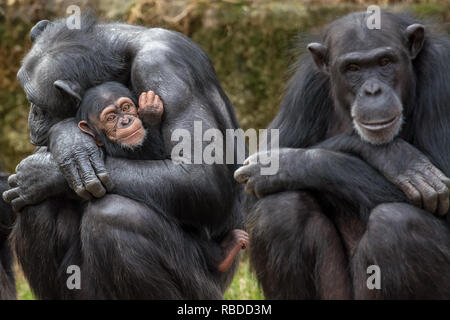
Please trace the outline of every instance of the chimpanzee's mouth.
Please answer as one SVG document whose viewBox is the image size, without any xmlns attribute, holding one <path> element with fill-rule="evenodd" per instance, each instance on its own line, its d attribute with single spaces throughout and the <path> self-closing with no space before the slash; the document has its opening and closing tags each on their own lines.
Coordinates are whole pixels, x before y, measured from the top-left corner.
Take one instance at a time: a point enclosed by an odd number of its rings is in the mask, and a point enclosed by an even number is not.
<svg viewBox="0 0 450 320">
<path fill-rule="evenodd" d="M 379 120 L 375 121 L 367 122 L 358 121 L 361 127 L 371 131 L 377 131 L 385 129 L 390 127 L 397 123 L 399 121 L 400 117 L 401 116 L 397 115 L 392 118 L 385 120 Z"/>
<path fill-rule="evenodd" d="M 127 140 L 134 137 L 135 136 L 140 133 L 141 129 L 139 129 L 135 131 L 130 134 L 125 136 L 126 137 L 120 138 L 123 140 Z"/>
</svg>

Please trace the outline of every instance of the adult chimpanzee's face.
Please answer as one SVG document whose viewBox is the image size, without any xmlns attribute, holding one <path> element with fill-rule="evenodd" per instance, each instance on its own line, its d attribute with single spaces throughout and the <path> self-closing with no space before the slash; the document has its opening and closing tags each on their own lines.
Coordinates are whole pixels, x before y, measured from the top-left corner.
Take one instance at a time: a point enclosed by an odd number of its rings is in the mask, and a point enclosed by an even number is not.
<svg viewBox="0 0 450 320">
<path fill-rule="evenodd" d="M 44 59 L 36 58 L 35 53 L 32 49 L 25 59 L 22 67 L 19 71 L 17 77 L 19 82 L 22 86 L 31 105 L 28 121 L 30 132 L 30 139 L 33 144 L 39 146 L 46 145 L 49 131 L 52 126 L 63 119 L 74 116 L 78 104 L 81 99 L 81 89 L 77 83 L 69 80 L 60 80 L 64 76 L 59 76 L 60 72 L 58 64 L 49 57 Z"/>
<path fill-rule="evenodd" d="M 399 133 L 403 119 L 403 105 L 415 89 L 414 75 L 412 65 L 412 61 L 421 49 L 423 41 L 423 27 L 419 25 L 413 25 L 407 28 L 404 33 L 400 33 L 385 19 L 385 28 L 378 30 L 369 30 L 364 23 L 357 23 L 347 21 L 341 25 L 337 24 L 334 28 L 341 28 L 340 32 L 335 35 L 332 30 L 326 39 L 326 46 L 318 43 L 312 43 L 308 47 L 318 67 L 329 76 L 335 105 L 352 119 L 354 127 L 362 139 L 374 144 L 381 144 L 389 142 Z"/>
<path fill-rule="evenodd" d="M 331 81 L 334 85 L 334 94 L 339 106 L 343 107 L 351 117 L 355 128 L 363 139 L 375 144 L 381 144 L 391 141 L 399 132 L 402 124 L 403 98 L 407 92 L 408 86 L 406 77 L 410 76 L 408 65 L 399 51 L 391 47 L 377 47 L 377 48 L 361 51 L 355 51 L 338 55 L 330 68 Z"/>
</svg>

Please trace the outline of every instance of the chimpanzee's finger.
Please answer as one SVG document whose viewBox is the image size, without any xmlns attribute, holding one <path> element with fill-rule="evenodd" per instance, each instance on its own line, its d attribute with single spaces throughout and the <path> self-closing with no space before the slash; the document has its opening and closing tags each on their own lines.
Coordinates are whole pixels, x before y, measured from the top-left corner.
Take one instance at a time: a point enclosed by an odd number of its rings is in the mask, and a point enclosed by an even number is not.
<svg viewBox="0 0 450 320">
<path fill-rule="evenodd" d="M 400 189 L 401 189 L 412 202 L 414 205 L 420 208 L 423 208 L 422 203 L 422 197 L 420 193 L 409 181 L 410 180 L 402 180 L 399 184 Z"/>
<path fill-rule="evenodd" d="M 12 188 L 14 188 L 18 186 L 18 179 L 17 174 L 13 174 L 9 176 L 7 181 L 8 185 Z"/>
<path fill-rule="evenodd" d="M 17 212 L 19 211 L 28 204 L 23 197 L 16 197 L 11 203 L 11 205 L 13 209 L 13 211 Z"/>
<path fill-rule="evenodd" d="M 4 192 L 3 191 L 2 197 L 5 202 L 10 203 L 15 199 L 19 197 L 20 195 L 20 188 L 15 188 L 8 190 Z"/>
<path fill-rule="evenodd" d="M 438 192 L 438 200 L 439 198 L 438 207 L 438 214 L 441 216 L 445 216 L 448 211 L 450 204 L 449 194 L 449 190 L 446 186 L 444 189 L 437 190 Z"/>
<path fill-rule="evenodd" d="M 160 96 L 157 95 L 156 97 L 159 99 L 157 101 L 158 107 L 162 108 L 163 106 L 162 100 Z"/>
<path fill-rule="evenodd" d="M 139 106 L 139 108 L 143 108 L 145 105 L 146 100 L 147 96 L 147 94 L 148 93 L 144 92 L 139 96 L 139 102 L 138 100 Z"/>
<path fill-rule="evenodd" d="M 256 176 L 255 177 L 254 188 L 254 192 L 257 198 L 261 198 L 263 197 L 270 191 L 271 187 L 271 186 L 268 180 L 268 176 L 264 175 L 258 175 Z"/>
<path fill-rule="evenodd" d="M 438 195 L 436 191 L 420 176 L 417 175 L 412 177 L 411 182 L 415 187 L 421 194 L 422 198 L 423 208 L 427 211 L 432 212 L 430 213 L 435 213 L 438 205 Z"/>
<path fill-rule="evenodd" d="M 153 105 L 154 103 L 155 96 L 155 92 L 153 91 L 149 91 L 147 94 L 147 104 L 149 105 Z"/>
<path fill-rule="evenodd" d="M 429 169 L 432 173 L 438 177 L 449 189 L 450 187 L 450 179 L 440 170 L 434 166 L 431 166 Z"/>
<path fill-rule="evenodd" d="M 69 185 L 75 192 L 78 196 L 86 200 L 90 200 L 92 198 L 88 192 L 86 190 L 81 180 L 77 167 L 72 163 L 68 163 L 60 166 L 60 169 L 63 175 L 66 179 L 68 181 Z"/>
<path fill-rule="evenodd" d="M 254 179 L 250 178 L 246 183 L 244 188 L 245 192 L 247 192 L 249 194 L 255 195 L 256 197 L 254 187 Z"/>
<path fill-rule="evenodd" d="M 434 189 L 437 193 L 438 199 L 438 204 L 437 213 L 442 216 L 446 214 L 449 208 L 449 199 L 450 193 L 449 188 L 439 179 L 437 178 L 433 180 L 430 183 Z"/>
<path fill-rule="evenodd" d="M 84 157 L 77 159 L 78 168 L 83 184 L 88 192 L 93 196 L 97 198 L 101 198 L 106 194 L 106 190 L 101 182 L 98 178 L 92 165 L 89 159 Z"/>
<path fill-rule="evenodd" d="M 162 103 L 159 96 L 157 95 L 155 95 L 154 103 L 153 104 L 158 106 L 161 107 L 161 103 Z"/>
<path fill-rule="evenodd" d="M 247 182 L 253 175 L 253 165 L 245 165 L 235 171 L 234 176 L 234 178 L 237 182 L 242 184 L 247 183 Z"/>
<path fill-rule="evenodd" d="M 104 161 L 101 157 L 99 152 L 94 152 L 90 155 L 89 159 L 93 168 L 94 168 L 96 174 L 106 189 L 108 191 L 112 191 L 114 187 L 114 184 L 107 171 Z"/>
</svg>

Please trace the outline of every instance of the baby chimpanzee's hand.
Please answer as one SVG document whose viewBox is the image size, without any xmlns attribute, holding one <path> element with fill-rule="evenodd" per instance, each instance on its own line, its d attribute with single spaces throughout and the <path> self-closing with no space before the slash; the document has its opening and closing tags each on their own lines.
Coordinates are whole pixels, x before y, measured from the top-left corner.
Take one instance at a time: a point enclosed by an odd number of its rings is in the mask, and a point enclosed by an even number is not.
<svg viewBox="0 0 450 320">
<path fill-rule="evenodd" d="M 149 92 L 144 92 L 140 95 L 139 99 L 139 103 L 138 112 L 139 116 L 143 122 L 143 123 L 152 126 L 161 124 L 161 118 L 164 110 L 162 101 L 159 96 L 152 91 L 147 91 Z"/>
</svg>

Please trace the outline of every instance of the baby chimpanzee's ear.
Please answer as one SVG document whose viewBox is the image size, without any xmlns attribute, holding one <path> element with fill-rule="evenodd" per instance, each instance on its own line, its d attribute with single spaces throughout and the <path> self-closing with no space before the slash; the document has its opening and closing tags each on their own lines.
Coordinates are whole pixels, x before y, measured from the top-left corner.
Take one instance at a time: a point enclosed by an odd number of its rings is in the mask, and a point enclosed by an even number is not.
<svg viewBox="0 0 450 320">
<path fill-rule="evenodd" d="M 99 139 L 98 140 L 94 131 L 93 131 L 87 122 L 88 121 L 83 120 L 78 123 L 78 125 L 79 129 L 85 133 L 91 135 L 95 140 L 98 146 L 102 146 L 103 144 Z"/>
</svg>

